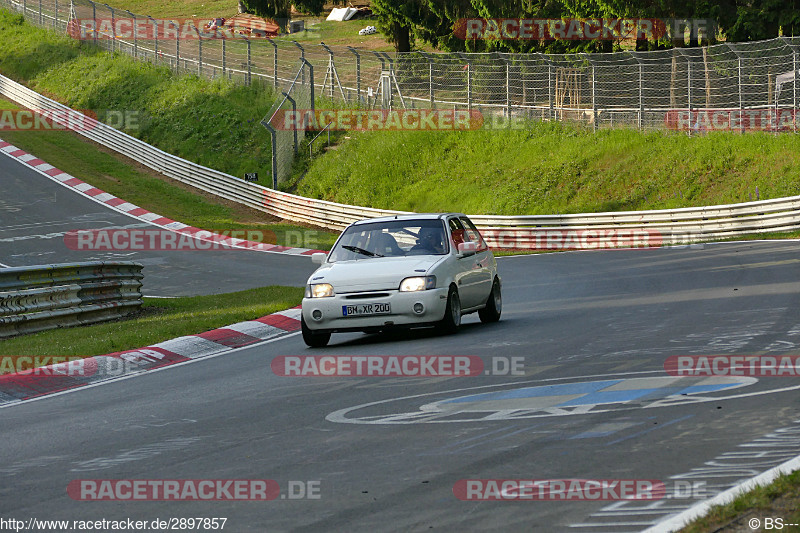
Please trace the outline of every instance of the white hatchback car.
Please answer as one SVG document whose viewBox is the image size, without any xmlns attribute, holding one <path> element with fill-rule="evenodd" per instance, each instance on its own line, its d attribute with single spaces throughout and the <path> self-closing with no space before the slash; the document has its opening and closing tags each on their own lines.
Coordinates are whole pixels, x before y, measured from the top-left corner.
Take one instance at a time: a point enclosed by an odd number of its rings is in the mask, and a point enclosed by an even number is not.
<svg viewBox="0 0 800 533">
<path fill-rule="evenodd" d="M 462 315 L 478 311 L 482 322 L 499 321 L 502 306 L 501 281 L 497 271 L 496 260 L 473 223 L 462 213 L 402 215 L 363 220 L 352 224 L 344 230 L 329 253 L 318 253 L 311 256 L 313 261 L 322 265 L 309 277 L 302 305 L 302 332 L 304 341 L 311 347 L 326 346 L 333 332 L 358 331 L 373 332 L 396 327 L 437 326 L 447 333 L 455 332 L 460 325 Z"/>
</svg>

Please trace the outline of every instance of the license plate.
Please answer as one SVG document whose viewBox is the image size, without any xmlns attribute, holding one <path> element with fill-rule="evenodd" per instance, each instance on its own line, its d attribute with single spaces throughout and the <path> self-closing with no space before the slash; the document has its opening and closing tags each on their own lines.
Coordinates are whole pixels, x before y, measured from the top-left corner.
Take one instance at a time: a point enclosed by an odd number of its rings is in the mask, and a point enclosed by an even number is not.
<svg viewBox="0 0 800 533">
<path fill-rule="evenodd" d="M 368 303 L 370 304 L 346 305 L 342 305 L 342 312 L 344 317 L 357 316 L 363 316 L 387 314 L 391 313 L 390 303 Z"/>
</svg>

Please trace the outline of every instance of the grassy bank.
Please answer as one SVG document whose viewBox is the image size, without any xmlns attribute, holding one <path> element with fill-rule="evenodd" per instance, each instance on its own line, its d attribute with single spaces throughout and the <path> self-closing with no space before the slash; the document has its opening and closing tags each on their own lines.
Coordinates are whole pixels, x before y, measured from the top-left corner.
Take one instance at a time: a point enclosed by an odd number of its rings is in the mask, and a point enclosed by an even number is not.
<svg viewBox="0 0 800 533">
<path fill-rule="evenodd" d="M 464 211 L 470 213 L 515 214 L 547 214 L 656 209 L 722 204 L 800 194 L 800 136 L 790 135 L 718 133 L 692 137 L 678 133 L 656 132 L 644 133 L 623 129 L 592 132 L 569 125 L 533 123 L 528 130 L 445 132 L 380 132 L 352 133 L 340 148 L 314 161 L 298 189 L 299 194 L 359 205 L 417 211 Z"/>
<path fill-rule="evenodd" d="M 210 81 L 192 76 L 174 76 L 168 68 L 156 66 L 117 54 L 113 55 L 92 45 L 25 24 L 21 17 L 0 9 L 0 72 L 74 108 L 94 110 L 102 120 L 110 111 L 126 113 L 133 118 L 121 129 L 168 152 L 236 176 L 241 176 L 246 172 L 257 172 L 265 178 L 271 175 L 271 136 L 259 123 L 273 103 L 274 95 L 270 86 L 244 87 L 222 79 Z"/>
<path fill-rule="evenodd" d="M 0 355 L 83 356 L 98 355 L 143 347 L 181 336 L 195 334 L 246 320 L 250 320 L 299 305 L 303 294 L 303 288 L 273 286 L 226 294 L 166 299 L 145 298 L 145 303 L 137 317 L 87 326 L 51 330 L 12 338 L 0 341 Z"/>
</svg>

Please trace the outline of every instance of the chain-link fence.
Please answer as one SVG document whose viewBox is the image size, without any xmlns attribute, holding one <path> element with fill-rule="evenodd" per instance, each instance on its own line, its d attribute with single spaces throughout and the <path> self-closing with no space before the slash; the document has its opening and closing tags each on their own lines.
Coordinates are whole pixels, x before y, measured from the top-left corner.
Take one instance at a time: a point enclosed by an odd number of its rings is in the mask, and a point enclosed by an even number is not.
<svg viewBox="0 0 800 533">
<path fill-rule="evenodd" d="M 296 113 L 314 109 L 314 69 L 308 61 L 301 60 L 294 77 L 264 117 L 261 124 L 270 131 L 272 142 L 272 171 L 273 187 L 277 187 L 278 182 L 284 180 L 291 175 L 293 160 L 301 145 L 300 135 L 304 135 L 305 131 L 297 128 L 286 128 L 286 113 L 291 112 Z"/>
<path fill-rule="evenodd" d="M 158 32 L 144 32 L 147 38 L 117 32 L 119 19 L 134 20 L 144 27 L 164 22 L 86 0 L 0 0 L 0 4 L 22 13 L 31 24 L 66 32 L 85 21 L 106 21 L 95 33 L 81 35 L 106 48 L 168 66 L 178 72 L 188 72 L 211 78 L 226 77 L 248 85 L 258 80 L 278 88 L 295 84 L 298 73 L 316 71 L 312 83 L 318 95 L 344 101 L 348 107 L 464 109 L 481 113 L 485 125 L 510 128 L 527 120 L 576 121 L 593 128 L 622 126 L 643 129 L 675 129 L 691 132 L 718 130 L 796 131 L 798 53 L 800 49 L 800 38 L 785 37 L 753 43 L 726 43 L 704 48 L 678 48 L 649 52 L 622 52 L 607 54 L 406 53 L 393 54 L 342 47 L 303 44 L 285 39 L 253 38 L 181 38 L 160 36 Z M 277 153 L 275 173 L 283 180 L 289 164 Z M 289 139 L 288 135 L 278 134 L 278 145 Z"/>
</svg>

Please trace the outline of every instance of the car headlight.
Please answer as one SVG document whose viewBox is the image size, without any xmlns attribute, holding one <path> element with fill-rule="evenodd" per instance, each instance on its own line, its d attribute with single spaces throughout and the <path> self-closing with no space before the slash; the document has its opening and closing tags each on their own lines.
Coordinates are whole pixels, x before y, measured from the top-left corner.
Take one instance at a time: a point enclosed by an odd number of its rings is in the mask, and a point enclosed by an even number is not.
<svg viewBox="0 0 800 533">
<path fill-rule="evenodd" d="M 435 288 L 436 284 L 436 280 L 435 276 L 426 276 L 422 277 L 411 277 L 403 279 L 400 285 L 399 290 L 402 292 L 407 292 L 427 290 Z"/>
<path fill-rule="evenodd" d="M 331 284 L 325 283 L 319 284 L 314 284 L 306 286 L 305 295 L 306 298 L 314 298 L 333 297 L 335 293 Z"/>
</svg>

